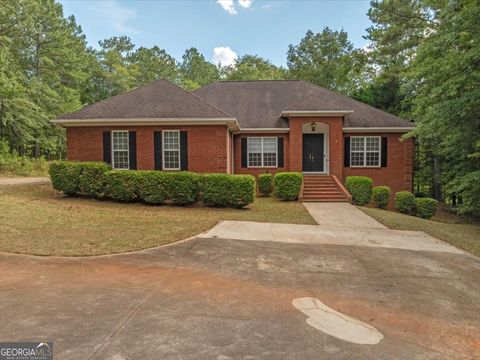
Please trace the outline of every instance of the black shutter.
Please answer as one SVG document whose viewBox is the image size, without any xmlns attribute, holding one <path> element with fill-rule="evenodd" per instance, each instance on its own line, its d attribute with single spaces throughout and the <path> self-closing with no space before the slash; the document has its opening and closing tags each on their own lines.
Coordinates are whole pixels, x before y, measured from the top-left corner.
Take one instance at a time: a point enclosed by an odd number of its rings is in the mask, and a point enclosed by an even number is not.
<svg viewBox="0 0 480 360">
<path fill-rule="evenodd" d="M 350 137 L 345 137 L 344 142 L 344 165 L 345 167 L 349 167 L 350 165 Z"/>
<path fill-rule="evenodd" d="M 108 164 L 111 164 L 111 132 L 109 131 L 104 131 L 103 134 L 103 161 Z"/>
<path fill-rule="evenodd" d="M 137 155 L 136 136 L 136 132 L 134 131 L 129 131 L 129 169 L 134 170 L 138 169 L 137 168 Z"/>
<path fill-rule="evenodd" d="M 243 137 L 245 138 L 241 138 L 241 167 L 243 168 L 247 168 L 248 166 L 248 155 L 247 150 L 248 152 L 247 145 L 247 138 Z"/>
<path fill-rule="evenodd" d="M 387 167 L 388 148 L 388 138 L 386 137 L 382 137 L 381 140 L 381 167 Z"/>
<path fill-rule="evenodd" d="M 155 132 L 154 133 L 154 169 L 157 170 L 162 170 L 162 133 L 161 131 L 157 131 Z"/>
<path fill-rule="evenodd" d="M 180 166 L 181 170 L 188 170 L 188 142 L 187 131 L 180 131 Z"/>
<path fill-rule="evenodd" d="M 278 167 L 284 167 L 284 145 L 283 137 L 278 137 L 277 140 L 277 147 Z"/>
</svg>

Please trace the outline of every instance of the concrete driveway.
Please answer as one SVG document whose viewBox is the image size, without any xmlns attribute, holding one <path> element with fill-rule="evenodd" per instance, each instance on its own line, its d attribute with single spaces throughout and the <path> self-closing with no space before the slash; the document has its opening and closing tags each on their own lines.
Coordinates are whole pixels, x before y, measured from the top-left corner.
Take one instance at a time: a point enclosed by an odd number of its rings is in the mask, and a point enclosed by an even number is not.
<svg viewBox="0 0 480 360">
<path fill-rule="evenodd" d="M 391 233 L 383 229 L 365 229 L 347 242 L 340 229 L 290 225 L 256 224 L 257 239 L 236 240 L 219 237 L 223 233 L 227 237 L 239 238 L 251 224 L 225 222 L 202 237 L 159 248 L 123 255 L 82 258 L 47 258 L 0 254 L 0 337 L 1 341 L 46 340 L 54 342 L 55 359 L 349 359 L 393 359 L 472 359 L 480 357 L 480 260 L 434 239 L 413 233 L 409 236 Z M 361 345 L 332 336 L 308 324 L 306 314 L 291 304 L 294 299 L 313 297 L 334 310 L 376 329 L 383 338 L 377 345 Z"/>
</svg>

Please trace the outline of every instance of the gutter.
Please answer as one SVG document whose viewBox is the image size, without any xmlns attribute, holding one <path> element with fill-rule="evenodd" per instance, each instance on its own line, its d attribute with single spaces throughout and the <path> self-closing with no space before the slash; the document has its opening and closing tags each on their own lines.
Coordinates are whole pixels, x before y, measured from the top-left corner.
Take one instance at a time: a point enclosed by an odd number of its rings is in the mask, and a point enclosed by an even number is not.
<svg viewBox="0 0 480 360">
<path fill-rule="evenodd" d="M 94 126 L 131 126 L 154 125 L 216 125 L 223 124 L 227 125 L 230 129 L 235 130 L 240 129 L 236 118 L 214 118 L 210 119 L 202 118 L 201 119 L 197 118 L 127 118 L 121 119 L 111 118 L 109 119 L 54 119 L 49 122 L 65 127 Z"/>
<path fill-rule="evenodd" d="M 404 133 L 412 131 L 415 127 L 414 126 L 411 126 L 407 127 L 344 127 L 343 130 L 344 133 L 362 133 L 369 132 L 376 133 L 387 132 Z"/>
</svg>

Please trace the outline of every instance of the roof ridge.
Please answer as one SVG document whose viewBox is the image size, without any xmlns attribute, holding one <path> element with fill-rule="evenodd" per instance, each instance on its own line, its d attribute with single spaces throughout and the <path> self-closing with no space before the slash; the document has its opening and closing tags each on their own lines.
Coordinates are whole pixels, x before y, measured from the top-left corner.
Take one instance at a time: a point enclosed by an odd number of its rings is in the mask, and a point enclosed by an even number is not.
<svg viewBox="0 0 480 360">
<path fill-rule="evenodd" d="M 207 84 L 204 86 L 216 83 L 227 82 L 287 82 L 302 81 L 304 80 L 292 79 L 255 79 L 251 80 L 219 80 L 212 83 Z"/>
</svg>

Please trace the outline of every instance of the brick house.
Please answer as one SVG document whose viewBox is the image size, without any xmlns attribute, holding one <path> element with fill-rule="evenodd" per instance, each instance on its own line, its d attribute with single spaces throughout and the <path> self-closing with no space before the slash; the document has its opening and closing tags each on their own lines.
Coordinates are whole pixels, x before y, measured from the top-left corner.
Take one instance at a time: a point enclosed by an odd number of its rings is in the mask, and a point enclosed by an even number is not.
<svg viewBox="0 0 480 360">
<path fill-rule="evenodd" d="M 305 174 L 303 200 L 345 200 L 349 197 L 342 185 L 348 175 L 365 175 L 371 177 L 376 185 L 389 185 L 393 193 L 402 190 L 411 190 L 414 148 L 412 139 L 402 141 L 401 136 L 413 129 L 411 122 L 352 99 L 304 81 L 279 80 L 275 81 L 222 81 L 210 84 L 191 92 L 185 91 L 167 80 L 160 80 L 89 106 L 52 121 L 66 128 L 67 138 L 67 159 L 79 161 L 106 161 L 115 169 L 190 170 L 196 172 L 216 172 L 255 175 L 280 171 L 299 171 Z"/>
</svg>

